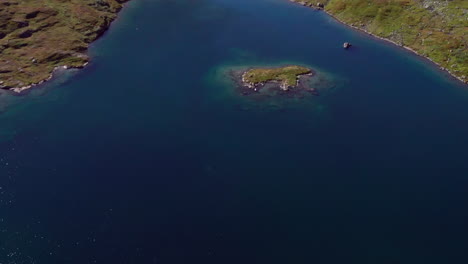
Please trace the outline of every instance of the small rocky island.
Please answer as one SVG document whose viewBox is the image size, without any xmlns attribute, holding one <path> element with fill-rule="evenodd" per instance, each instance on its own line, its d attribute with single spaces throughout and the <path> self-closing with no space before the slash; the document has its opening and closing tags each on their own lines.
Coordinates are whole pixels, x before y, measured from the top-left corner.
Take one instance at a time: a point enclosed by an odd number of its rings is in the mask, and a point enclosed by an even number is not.
<svg viewBox="0 0 468 264">
<path fill-rule="evenodd" d="M 242 81 L 243 85 L 255 91 L 257 91 L 263 86 L 267 83 L 278 83 L 282 91 L 287 91 L 291 88 L 297 87 L 299 83 L 299 78 L 305 75 L 312 76 L 313 74 L 312 70 L 308 68 L 300 66 L 292 65 L 288 66 L 273 68 L 256 68 L 250 69 L 246 71 L 242 74 Z"/>
</svg>

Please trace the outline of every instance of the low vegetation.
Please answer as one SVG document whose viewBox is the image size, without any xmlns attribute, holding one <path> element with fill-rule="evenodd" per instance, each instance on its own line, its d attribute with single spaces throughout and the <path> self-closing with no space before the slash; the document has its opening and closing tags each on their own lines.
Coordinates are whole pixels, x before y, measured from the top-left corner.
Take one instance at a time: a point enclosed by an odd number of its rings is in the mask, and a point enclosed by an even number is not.
<svg viewBox="0 0 468 264">
<path fill-rule="evenodd" d="M 89 59 L 86 53 L 89 44 L 97 38 L 107 29 L 126 0 L 0 0 L 0 87 L 5 88 L 25 86 L 40 82 L 48 78 L 55 67 L 59 66 L 82 67 Z"/>
<path fill-rule="evenodd" d="M 251 69 L 245 72 L 243 76 L 243 81 L 249 85 L 254 86 L 265 83 L 271 81 L 276 81 L 281 83 L 284 88 L 297 86 L 297 80 L 299 75 L 309 74 L 313 72 L 309 69 L 304 67 L 298 66 L 284 66 L 286 67 L 274 68 L 261 68 Z"/>
<path fill-rule="evenodd" d="M 107 29 L 126 0 L 0 0 L 0 88 L 21 87 L 40 82 L 48 78 L 56 66 L 82 67 L 89 59 L 86 53 L 89 44 L 97 38 Z M 406 46 L 431 59 L 468 83 L 468 0 L 290 0 L 315 7 L 322 6 L 328 12 L 344 22 L 399 44 Z M 295 80 L 295 75 L 276 75 L 272 72 L 253 75 L 262 78 L 266 76 L 272 80 L 280 80 L 292 85 Z"/>
<path fill-rule="evenodd" d="M 292 0 L 292 1 L 316 7 L 319 2 L 323 4 L 325 10 L 343 22 L 384 38 L 391 40 L 400 45 L 404 45 L 429 58 L 448 70 L 463 81 L 468 82 L 468 0 L 463 0 Z"/>
</svg>

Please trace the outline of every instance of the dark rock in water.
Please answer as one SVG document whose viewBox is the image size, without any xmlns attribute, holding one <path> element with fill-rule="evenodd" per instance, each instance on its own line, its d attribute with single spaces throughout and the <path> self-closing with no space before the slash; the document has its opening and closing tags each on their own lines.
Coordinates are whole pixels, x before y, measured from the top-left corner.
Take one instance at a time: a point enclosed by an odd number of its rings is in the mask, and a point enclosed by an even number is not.
<svg viewBox="0 0 468 264">
<path fill-rule="evenodd" d="M 352 46 L 349 42 L 345 42 L 343 45 L 343 48 L 346 49 L 347 49 Z"/>
</svg>

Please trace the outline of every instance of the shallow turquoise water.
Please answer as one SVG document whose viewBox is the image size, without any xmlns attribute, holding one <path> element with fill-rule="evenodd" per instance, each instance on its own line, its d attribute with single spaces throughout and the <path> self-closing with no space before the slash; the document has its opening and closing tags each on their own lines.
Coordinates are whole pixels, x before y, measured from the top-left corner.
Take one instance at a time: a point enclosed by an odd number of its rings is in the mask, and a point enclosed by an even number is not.
<svg viewBox="0 0 468 264">
<path fill-rule="evenodd" d="M 281 0 L 230 0 L 172 1 L 142 0 L 130 3 L 108 33 L 92 46 L 93 63 L 84 70 L 69 73 L 46 85 L 19 96 L 0 93 L 0 263 L 365 263 L 464 263 L 467 257 L 467 214 L 468 93 L 466 88 L 423 60 L 401 49 L 349 29 L 321 13 Z M 276 65 L 284 63 L 296 63 L 315 67 L 334 85 L 317 97 L 257 99 L 238 95 L 232 84 L 223 74 L 226 68 L 250 65 Z M 341 46 L 344 41 L 354 43 L 353 49 L 345 52 Z"/>
</svg>

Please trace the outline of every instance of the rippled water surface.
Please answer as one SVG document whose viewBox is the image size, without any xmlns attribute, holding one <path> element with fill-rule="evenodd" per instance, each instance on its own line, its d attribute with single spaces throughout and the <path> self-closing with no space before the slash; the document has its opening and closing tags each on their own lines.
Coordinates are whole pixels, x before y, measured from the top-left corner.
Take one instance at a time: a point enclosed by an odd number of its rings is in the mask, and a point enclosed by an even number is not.
<svg viewBox="0 0 468 264">
<path fill-rule="evenodd" d="M 345 27 L 324 14 L 283 0 L 133 0 L 123 11 L 108 33 L 93 45 L 90 52 L 94 59 L 87 69 L 65 73 L 52 82 L 19 96 L 0 92 L 0 263 L 74 264 L 91 263 L 389 263 L 465 263 L 468 258 L 468 162 L 468 89 L 425 61 L 403 50 Z M 271 66 L 283 64 L 297 64 L 311 66 L 326 79 L 319 96 L 279 96 L 267 97 L 241 96 L 227 73 L 231 70 L 252 66 Z M 353 49 L 346 51 L 342 48 L 343 41 L 354 43 Z"/>
</svg>

